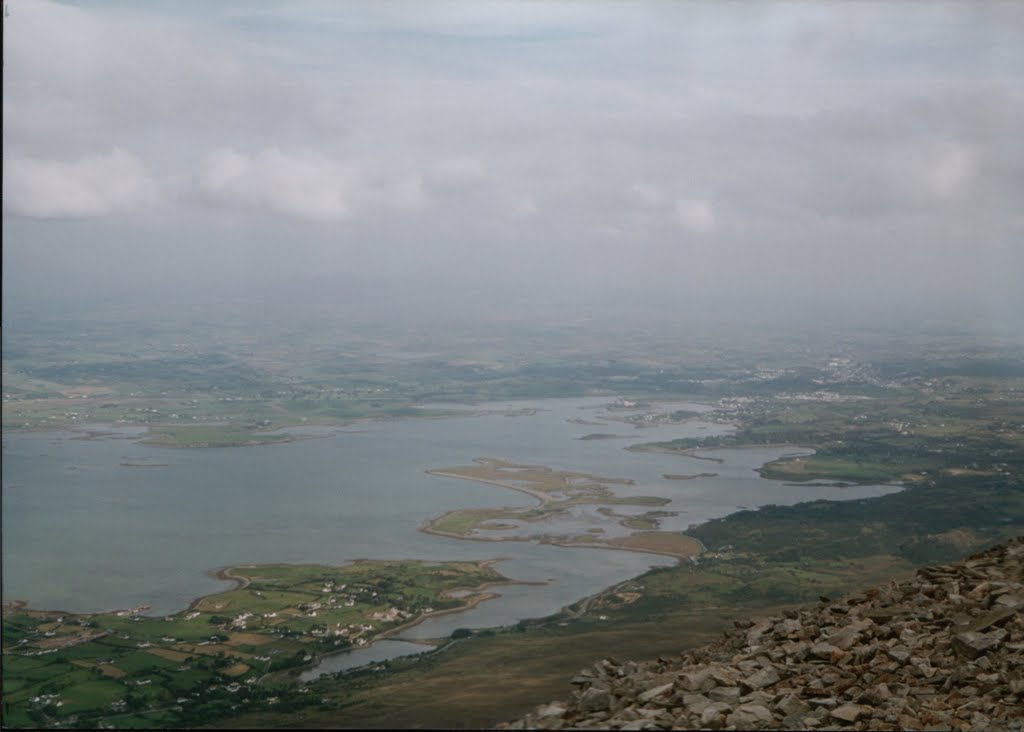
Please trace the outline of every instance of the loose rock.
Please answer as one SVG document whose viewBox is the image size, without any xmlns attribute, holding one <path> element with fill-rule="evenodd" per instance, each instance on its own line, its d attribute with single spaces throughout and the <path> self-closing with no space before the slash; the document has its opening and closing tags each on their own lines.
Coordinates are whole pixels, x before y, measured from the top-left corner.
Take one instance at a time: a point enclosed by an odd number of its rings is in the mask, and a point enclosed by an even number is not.
<svg viewBox="0 0 1024 732">
<path fill-rule="evenodd" d="M 616 728 L 621 729 L 819 729 L 891 730 L 895 729 L 1024 730 L 1024 536 L 955 564 L 921 569 L 912 580 L 870 590 L 845 599 L 829 600 L 772 618 L 738 622 L 721 640 L 670 659 L 636 663 L 605 659 L 572 678 L 578 688 L 571 700 L 544 705 L 522 719 L 498 726 L 504 729 Z"/>
</svg>

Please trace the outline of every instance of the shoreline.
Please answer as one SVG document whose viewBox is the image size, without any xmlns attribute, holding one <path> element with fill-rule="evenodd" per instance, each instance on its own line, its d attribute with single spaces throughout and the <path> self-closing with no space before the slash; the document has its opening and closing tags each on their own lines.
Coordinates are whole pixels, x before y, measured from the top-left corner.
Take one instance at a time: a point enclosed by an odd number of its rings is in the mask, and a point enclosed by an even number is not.
<svg viewBox="0 0 1024 732">
<path fill-rule="evenodd" d="M 300 440 L 332 437 L 339 433 L 324 435 L 281 435 L 287 439 L 268 441 L 255 440 L 243 442 L 230 442 L 223 444 L 188 444 L 180 445 L 146 441 L 151 428 L 169 427 L 230 426 L 230 423 L 136 424 L 119 424 L 115 422 L 90 422 L 86 424 L 110 429 L 106 431 L 87 428 L 73 423 L 54 425 L 36 425 L 25 427 L 17 424 L 4 427 L 4 431 L 14 434 L 68 434 L 67 439 L 94 441 L 109 439 L 124 439 L 150 447 L 173 449 L 197 449 L 239 447 L 249 447 L 291 443 Z M 314 421 L 291 423 L 252 431 L 252 435 L 273 435 L 284 430 L 309 427 L 337 428 L 343 432 L 351 432 L 342 428 L 361 423 L 401 421 L 406 420 L 438 420 L 465 417 L 476 417 L 502 415 L 511 417 L 536 415 L 540 409 L 536 407 L 512 408 L 504 410 L 472 409 L 485 402 L 455 402 L 451 404 L 471 407 L 467 410 L 455 411 L 451 414 L 424 414 L 388 415 L 357 417 L 340 422 L 328 422 Z M 127 429 L 141 430 L 139 434 L 120 434 Z M 546 397 L 519 400 L 525 402 L 542 400 Z"/>
<path fill-rule="evenodd" d="M 623 448 L 632 452 L 645 452 L 663 454 L 680 455 L 697 459 L 713 461 L 719 463 L 723 463 L 725 459 L 704 455 L 695 454 L 699 451 L 736 450 L 745 450 L 767 448 L 786 448 L 804 450 L 811 450 L 813 455 L 818 450 L 814 446 L 789 443 L 750 443 L 731 445 L 709 446 L 702 446 L 679 449 L 655 446 L 656 443 L 647 443 L 653 446 L 646 446 L 641 443 Z M 772 460 L 760 467 L 762 467 L 776 461 Z M 784 459 L 788 456 L 781 456 L 775 460 Z"/>
<path fill-rule="evenodd" d="M 581 548 L 604 549 L 669 556 L 681 561 L 700 554 L 704 550 L 700 548 L 695 552 L 674 551 L 658 548 L 646 548 L 638 546 L 624 546 L 605 541 L 574 541 L 545 536 L 539 538 L 495 537 L 463 535 L 445 531 L 435 528 L 436 524 L 447 515 L 468 509 L 452 509 L 435 515 L 422 522 L 418 530 L 426 534 L 453 539 L 495 543 L 509 542 L 528 543 L 534 542 L 540 544 L 570 548 Z M 518 491 L 532 496 L 540 502 L 535 508 L 544 508 L 555 502 L 551 495 L 546 493 L 518 485 L 514 485 L 495 479 L 450 472 L 444 468 L 438 469 L 425 469 L 425 473 L 436 476 L 462 479 Z M 474 463 L 483 464 L 490 459 L 482 458 L 475 458 Z M 549 470 L 548 466 L 523 466 Z M 719 458 L 706 458 L 722 462 Z M 701 542 L 695 540 L 699 547 Z M 593 505 L 600 505 L 599 501 Z"/>
<path fill-rule="evenodd" d="M 550 495 L 545 493 L 524 487 L 508 484 L 497 480 L 448 472 L 443 468 L 439 469 L 425 469 L 425 473 L 433 476 L 453 478 L 488 484 L 528 494 L 540 501 L 538 507 L 543 507 L 552 502 Z M 452 512 L 446 511 L 438 516 L 438 518 Z M 465 509 L 452 509 L 452 511 L 463 510 Z"/>
<path fill-rule="evenodd" d="M 706 548 L 694 553 L 680 553 L 659 549 L 650 549 L 639 547 L 623 546 L 607 543 L 598 543 L 576 542 L 556 539 L 551 537 L 529 538 L 465 536 L 434 529 L 428 524 L 451 512 L 449 511 L 427 520 L 418 530 L 424 533 L 441 537 L 462 540 L 489 543 L 502 543 L 506 542 L 525 543 L 533 543 L 571 548 L 603 549 L 669 556 L 681 561 L 704 552 Z M 695 542 L 701 544 L 696 538 L 684 535 Z M 543 583 L 523 582 L 523 584 L 545 584 Z"/>
</svg>

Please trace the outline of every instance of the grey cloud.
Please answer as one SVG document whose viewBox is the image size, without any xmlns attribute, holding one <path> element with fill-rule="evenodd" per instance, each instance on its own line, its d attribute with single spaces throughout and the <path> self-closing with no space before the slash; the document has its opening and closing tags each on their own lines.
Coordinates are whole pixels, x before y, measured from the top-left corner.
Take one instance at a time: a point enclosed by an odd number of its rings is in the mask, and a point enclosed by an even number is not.
<svg viewBox="0 0 1024 732">
<path fill-rule="evenodd" d="M 428 165 L 423 173 L 409 168 L 389 169 L 384 167 L 368 168 L 365 160 L 358 163 L 344 162 L 310 150 L 284 150 L 272 147 L 252 152 L 240 152 L 233 149 L 217 149 L 208 154 L 201 163 L 196 183 L 200 193 L 212 202 L 258 211 L 266 211 L 313 222 L 335 222 L 381 210 L 411 214 L 423 211 L 435 205 L 437 197 L 454 193 L 481 180 L 484 175 L 482 163 L 472 158 L 447 158 Z"/>
<path fill-rule="evenodd" d="M 497 270 L 528 283 L 543 269 L 556 278 L 671 280 L 674 272 L 699 272 L 702 282 L 754 287 L 801 264 L 810 280 L 842 289 L 833 269 L 893 291 L 927 268 L 934 279 L 957 285 L 955 274 L 990 254 L 1015 261 L 1007 248 L 1020 238 L 1024 156 L 1017 129 L 1024 112 L 1024 46 L 1012 44 L 1021 15 L 1004 4 L 871 4 L 587 3 L 445 3 L 399 13 L 391 4 L 314 2 L 176 3 L 172 19 L 159 5 L 79 5 L 11 0 L 12 14 L 5 26 L 5 150 L 9 161 L 35 161 L 36 174 L 11 168 L 4 187 L 7 211 L 135 211 L 150 225 L 162 211 L 175 225 L 209 233 L 209 248 L 242 253 L 258 240 L 268 260 L 296 226 L 309 246 L 293 267 L 316 270 L 421 266 L 423 272 Z M 142 173 L 135 193 L 71 205 L 52 195 L 67 174 L 42 163 L 72 164 L 116 147 L 131 151 Z M 884 278 L 872 264 L 886 249 L 897 251 Z M 22 183 L 40 179 L 33 204 Z M 149 208 L 148 190 L 166 204 Z M 942 261 L 920 263 L 934 251 Z"/>
<path fill-rule="evenodd" d="M 258 210 L 265 209 L 289 216 L 320 221 L 335 221 L 351 216 L 356 184 L 354 173 L 339 164 L 313 152 L 284 153 L 276 147 L 251 154 L 242 153 L 229 149 L 214 150 L 204 159 L 198 178 L 199 189 L 213 200 Z"/>
<path fill-rule="evenodd" d="M 139 158 L 122 150 L 116 149 L 108 153 L 94 155 L 70 161 L 19 158 L 7 159 L 4 164 L 4 207 L 12 213 L 38 218 L 94 217 L 132 211 L 152 204 L 158 199 L 159 188 Z"/>
</svg>

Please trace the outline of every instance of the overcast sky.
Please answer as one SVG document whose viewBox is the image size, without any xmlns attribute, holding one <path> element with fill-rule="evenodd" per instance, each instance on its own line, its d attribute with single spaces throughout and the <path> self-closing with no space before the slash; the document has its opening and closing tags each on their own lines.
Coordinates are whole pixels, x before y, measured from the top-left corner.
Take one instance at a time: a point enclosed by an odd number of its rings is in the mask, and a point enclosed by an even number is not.
<svg viewBox="0 0 1024 732">
<path fill-rule="evenodd" d="M 435 286 L 469 280 L 581 291 L 617 284 L 663 293 L 678 291 L 882 302 L 964 301 L 1004 314 L 1024 304 L 1024 2 L 627 2 L 351 1 L 99 1 L 8 0 L 4 31 L 3 217 L 5 290 L 37 294 L 115 288 L 128 281 L 171 290 L 197 283 L 257 281 L 266 285 L 306 276 L 421 277 Z"/>
</svg>

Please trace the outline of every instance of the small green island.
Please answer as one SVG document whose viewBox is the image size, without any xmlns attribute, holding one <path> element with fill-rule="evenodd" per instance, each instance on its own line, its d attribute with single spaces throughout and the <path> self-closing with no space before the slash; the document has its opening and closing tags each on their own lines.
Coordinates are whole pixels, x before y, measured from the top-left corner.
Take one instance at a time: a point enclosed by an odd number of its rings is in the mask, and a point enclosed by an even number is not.
<svg viewBox="0 0 1024 732">
<path fill-rule="evenodd" d="M 494 596 L 487 587 L 510 582 L 486 561 L 463 562 L 386 561 L 361 560 L 342 567 L 284 564 L 230 567 L 217 572 L 219 578 L 236 581 L 236 588 L 197 599 L 184 611 L 159 618 L 144 614 L 149 606 L 92 614 L 35 610 L 18 601 L 3 605 L 3 669 L 5 726 L 144 727 L 197 726 L 244 709 L 288 709 L 321 702 L 295 681 L 298 673 L 326 654 L 362 647 L 431 616 L 464 610 Z"/>
<path fill-rule="evenodd" d="M 664 554 L 686 559 L 702 552 L 701 542 L 677 532 L 656 531 L 659 518 L 675 516 L 677 512 L 649 511 L 639 516 L 619 515 L 608 506 L 623 505 L 660 507 L 670 503 L 669 499 L 656 496 L 618 496 L 610 488 L 614 485 L 634 485 L 634 480 L 598 476 L 587 473 L 559 470 L 537 465 L 524 465 L 493 458 L 477 458 L 472 465 L 426 470 L 428 474 L 476 481 L 526 493 L 537 499 L 538 505 L 526 508 L 459 509 L 446 512 L 426 522 L 421 528 L 424 532 L 449 537 L 482 541 L 530 541 L 567 546 L 583 545 Z M 628 529 L 649 529 L 622 536 L 603 536 L 604 530 L 598 527 L 582 530 L 559 531 L 550 526 L 536 531 L 528 530 L 529 525 L 556 518 L 572 506 L 598 505 L 597 513 Z"/>
</svg>

